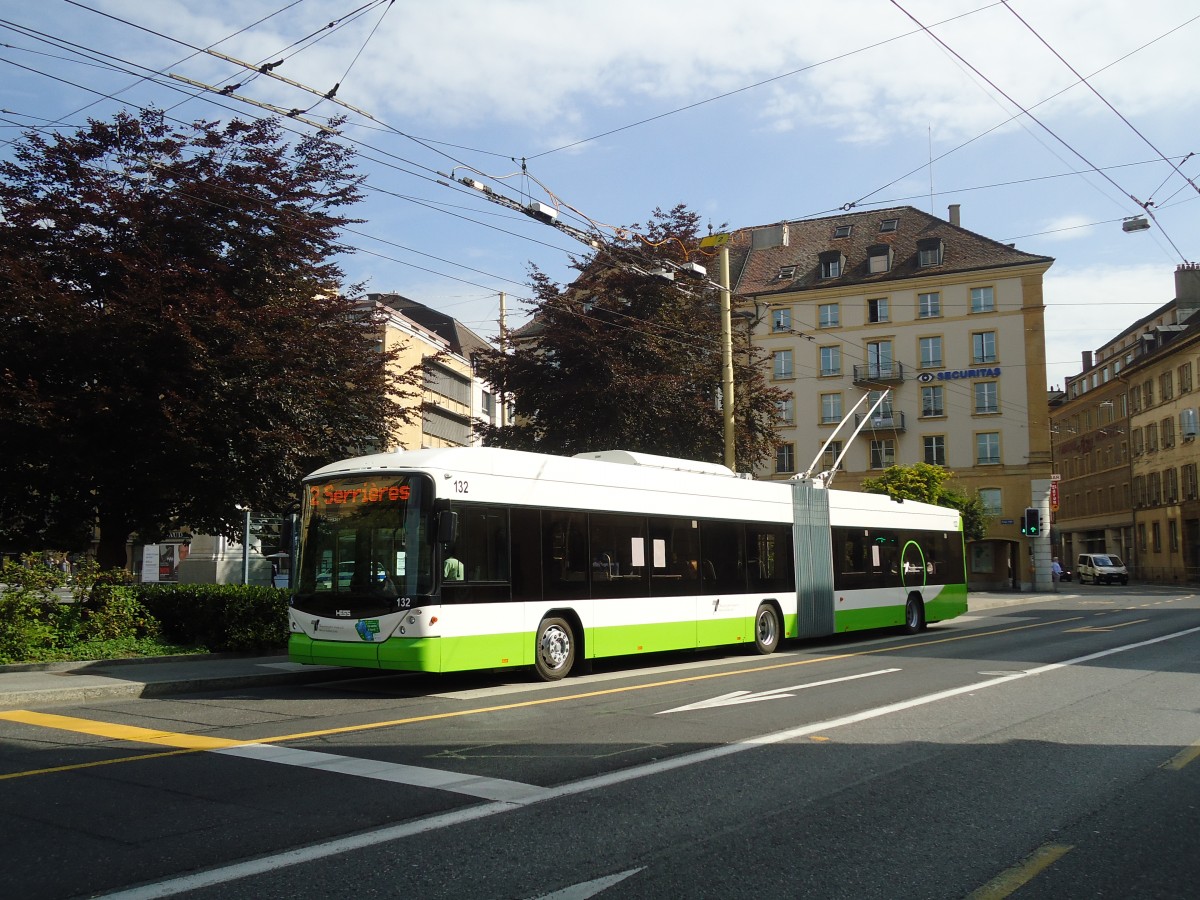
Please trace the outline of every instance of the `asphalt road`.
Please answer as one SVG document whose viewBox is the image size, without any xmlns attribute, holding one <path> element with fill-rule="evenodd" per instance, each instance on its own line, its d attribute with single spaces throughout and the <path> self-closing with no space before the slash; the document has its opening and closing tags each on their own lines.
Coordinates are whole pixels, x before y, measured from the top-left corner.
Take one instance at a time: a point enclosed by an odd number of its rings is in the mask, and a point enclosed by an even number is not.
<svg viewBox="0 0 1200 900">
<path fill-rule="evenodd" d="M 1200 600 L 1176 589 L 1071 586 L 1069 596 L 972 615 L 912 637 L 885 632 L 787 646 L 769 658 L 726 652 L 599 664 L 593 674 L 548 686 L 499 675 L 389 676 L 0 714 L 0 826 L 6 895 L 31 899 L 85 896 L 512 898 L 817 897 L 1191 897 L 1200 893 Z"/>
</svg>

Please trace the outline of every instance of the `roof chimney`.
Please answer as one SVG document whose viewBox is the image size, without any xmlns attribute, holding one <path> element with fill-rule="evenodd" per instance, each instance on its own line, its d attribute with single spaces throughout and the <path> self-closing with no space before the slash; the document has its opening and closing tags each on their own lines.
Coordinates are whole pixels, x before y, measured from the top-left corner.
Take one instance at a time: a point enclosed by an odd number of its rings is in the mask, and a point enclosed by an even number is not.
<svg viewBox="0 0 1200 900">
<path fill-rule="evenodd" d="M 1092 351 L 1084 350 L 1082 353 L 1082 371 L 1085 372 L 1091 368 L 1093 364 L 1093 356 Z"/>
<path fill-rule="evenodd" d="M 948 208 L 949 214 L 949 223 L 954 226 L 961 227 L 960 218 L 960 204 L 950 204 Z"/>
<path fill-rule="evenodd" d="M 1185 263 L 1178 266 L 1175 271 L 1176 305 L 1177 322 L 1181 323 L 1187 320 L 1200 309 L 1200 265 L 1193 263 Z"/>
</svg>

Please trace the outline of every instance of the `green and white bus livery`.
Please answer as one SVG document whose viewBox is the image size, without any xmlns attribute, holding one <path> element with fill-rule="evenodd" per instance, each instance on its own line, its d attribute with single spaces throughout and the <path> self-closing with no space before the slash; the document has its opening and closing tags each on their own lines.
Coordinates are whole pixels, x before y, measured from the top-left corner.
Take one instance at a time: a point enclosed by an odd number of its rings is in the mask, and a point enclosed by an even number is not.
<svg viewBox="0 0 1200 900">
<path fill-rule="evenodd" d="M 543 680 L 562 679 L 578 660 L 739 643 L 770 654 L 783 638 L 813 637 L 851 630 L 898 626 L 914 631 L 965 612 L 967 604 L 961 519 L 956 510 L 877 495 L 826 489 L 819 480 L 752 481 L 722 466 L 618 451 L 559 457 L 493 448 L 448 448 L 375 454 L 328 465 L 306 478 L 297 583 L 290 601 L 289 656 L 302 663 L 432 672 L 531 666 Z"/>
</svg>

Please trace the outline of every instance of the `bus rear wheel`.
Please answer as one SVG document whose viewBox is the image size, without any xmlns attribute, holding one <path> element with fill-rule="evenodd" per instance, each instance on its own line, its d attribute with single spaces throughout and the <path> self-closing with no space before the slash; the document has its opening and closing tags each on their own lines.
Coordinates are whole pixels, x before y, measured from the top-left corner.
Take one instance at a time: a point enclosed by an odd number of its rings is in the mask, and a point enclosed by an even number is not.
<svg viewBox="0 0 1200 900">
<path fill-rule="evenodd" d="M 909 634 L 915 634 L 925 629 L 926 625 L 923 603 L 919 595 L 911 594 L 906 602 L 904 630 Z"/>
<path fill-rule="evenodd" d="M 562 618 L 545 618 L 538 627 L 535 652 L 535 667 L 538 677 L 545 681 L 556 681 L 565 677 L 574 665 L 575 657 L 575 642 L 571 625 Z"/>
<path fill-rule="evenodd" d="M 771 603 L 761 603 L 756 613 L 754 627 L 754 640 L 755 650 L 760 654 L 766 655 L 775 651 L 779 644 L 781 632 L 779 617 L 776 609 Z"/>
</svg>

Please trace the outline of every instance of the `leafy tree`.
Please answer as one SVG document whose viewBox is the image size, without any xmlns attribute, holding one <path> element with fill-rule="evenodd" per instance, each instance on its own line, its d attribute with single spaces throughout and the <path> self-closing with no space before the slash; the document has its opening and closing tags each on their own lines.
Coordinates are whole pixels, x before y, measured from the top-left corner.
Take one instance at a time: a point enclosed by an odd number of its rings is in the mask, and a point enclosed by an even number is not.
<svg viewBox="0 0 1200 900">
<path fill-rule="evenodd" d="M 887 468 L 877 477 L 863 479 L 861 488 L 868 493 L 886 494 L 895 499 L 908 499 L 956 509 L 961 513 L 963 520 L 964 539 L 969 540 L 980 540 L 987 536 L 989 517 L 982 502 L 977 493 L 973 496 L 946 486 L 953 473 L 944 467 L 923 463 L 918 463 L 911 465 L 895 465 Z"/>
<path fill-rule="evenodd" d="M 697 256 L 699 217 L 681 205 L 666 213 L 656 208 L 642 238 L 632 237 L 575 262 L 580 277 L 563 289 L 535 268 L 531 270 L 532 319 L 508 353 L 496 351 L 476 356 L 477 370 L 514 403 L 515 425 L 477 427 L 486 444 L 560 454 L 615 448 L 708 461 L 723 461 L 724 431 L 720 406 L 721 356 L 718 298 L 716 292 L 694 282 L 668 282 L 647 273 L 656 260 L 684 263 Z M 747 328 L 734 329 L 736 453 L 739 468 L 747 470 L 771 457 L 776 445 L 777 401 L 785 395 L 764 379 L 761 355 L 751 349 Z"/>
<path fill-rule="evenodd" d="M 408 416 L 402 403 L 417 373 L 391 374 L 376 346 L 377 322 L 340 293 L 337 234 L 350 220 L 341 212 L 360 197 L 350 151 L 324 132 L 288 145 L 274 120 L 172 126 L 162 112 L 150 110 L 91 123 L 71 135 L 26 134 L 0 168 L 0 465 L 6 483 L 0 494 L 0 540 L 9 548 L 78 547 L 99 527 L 98 561 L 105 567 L 124 565 L 126 539 L 135 531 L 148 541 L 181 522 L 212 533 L 236 534 L 241 520 L 234 504 L 278 511 L 297 492 L 299 478 L 316 464 L 362 450 Z"/>
</svg>

